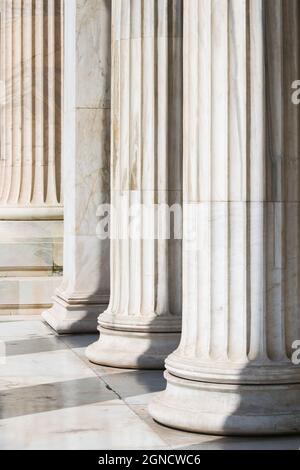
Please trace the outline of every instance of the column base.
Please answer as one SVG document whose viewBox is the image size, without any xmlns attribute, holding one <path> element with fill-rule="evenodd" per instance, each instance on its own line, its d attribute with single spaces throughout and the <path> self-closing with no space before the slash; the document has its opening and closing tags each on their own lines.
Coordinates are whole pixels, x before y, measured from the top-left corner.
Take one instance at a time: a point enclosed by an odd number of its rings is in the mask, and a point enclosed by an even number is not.
<svg viewBox="0 0 300 470">
<path fill-rule="evenodd" d="M 41 317 L 59 334 L 90 333 L 97 333 L 97 323 L 100 312 L 101 313 L 107 308 L 107 304 L 71 304 L 57 296 L 56 295 L 52 308 L 43 312 Z"/>
<path fill-rule="evenodd" d="M 167 380 L 167 389 L 156 397 L 149 407 L 149 412 L 154 419 L 164 425 L 181 430 L 216 435 L 267 435 L 300 433 L 300 384 L 268 385 L 237 385 L 205 383 L 178 378 L 167 372 L 165 376 Z"/>
<path fill-rule="evenodd" d="M 163 369 L 166 357 L 177 348 L 180 340 L 180 333 L 136 332 L 122 331 L 99 327 L 100 337 L 98 341 L 88 347 L 86 351 L 86 356 L 91 362 L 102 365 L 119 368 L 138 369 Z"/>
</svg>

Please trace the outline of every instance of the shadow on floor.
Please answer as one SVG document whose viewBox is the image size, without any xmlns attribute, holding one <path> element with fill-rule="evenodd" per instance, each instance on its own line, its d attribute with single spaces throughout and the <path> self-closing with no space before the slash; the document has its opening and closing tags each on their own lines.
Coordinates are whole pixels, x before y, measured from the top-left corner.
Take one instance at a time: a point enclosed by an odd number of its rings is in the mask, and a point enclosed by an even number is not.
<svg viewBox="0 0 300 470">
<path fill-rule="evenodd" d="M 21 416 L 80 406 L 103 402 L 118 399 L 117 395 L 111 390 L 97 377 L 91 377 L 82 379 L 70 380 L 62 382 L 57 382 L 17 388 L 13 388 L 9 390 L 5 390 L 0 391 L 0 419 L 4 419 Z"/>
</svg>

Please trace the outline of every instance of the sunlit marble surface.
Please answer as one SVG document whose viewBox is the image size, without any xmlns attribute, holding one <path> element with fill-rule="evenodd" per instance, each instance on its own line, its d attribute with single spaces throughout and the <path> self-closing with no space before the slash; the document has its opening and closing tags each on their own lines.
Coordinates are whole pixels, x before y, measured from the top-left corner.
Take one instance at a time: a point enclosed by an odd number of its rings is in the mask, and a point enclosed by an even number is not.
<svg viewBox="0 0 300 470">
<path fill-rule="evenodd" d="M 140 371 L 115 369 L 99 366 L 89 363 L 84 354 L 86 346 L 96 339 L 96 335 L 67 335 L 59 336 L 38 317 L 11 317 L 0 317 L 0 449 L 184 449 L 300 449 L 300 436 L 272 438 L 226 438 L 200 435 L 172 430 L 155 423 L 148 414 L 147 405 L 154 396 L 166 386 L 161 371 Z"/>
<path fill-rule="evenodd" d="M 111 0 L 68 0 L 64 5 L 65 22 L 64 27 L 65 40 L 64 45 L 64 123 L 63 136 L 64 172 L 67 176 L 64 182 L 64 191 L 67 196 L 64 202 L 64 240 L 63 281 L 57 290 L 52 308 L 44 312 L 43 317 L 58 333 L 84 333 L 97 331 L 97 317 L 108 307 L 110 278 L 109 271 L 109 239 L 102 240 L 96 236 L 99 219 L 97 208 L 109 202 L 110 176 L 109 172 L 110 148 L 110 60 L 111 53 L 110 36 Z"/>
</svg>

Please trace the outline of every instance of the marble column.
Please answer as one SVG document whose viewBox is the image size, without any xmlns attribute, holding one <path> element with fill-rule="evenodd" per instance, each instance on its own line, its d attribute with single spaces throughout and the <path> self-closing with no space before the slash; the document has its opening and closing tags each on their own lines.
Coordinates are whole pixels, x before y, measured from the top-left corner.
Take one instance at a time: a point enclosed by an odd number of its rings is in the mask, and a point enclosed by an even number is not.
<svg viewBox="0 0 300 470">
<path fill-rule="evenodd" d="M 58 333 L 85 332 L 97 332 L 97 316 L 107 307 L 109 299 L 109 240 L 97 237 L 98 207 L 109 202 L 110 119 L 110 40 L 111 4 L 110 0 L 67 0 L 65 6 L 64 115 L 63 148 L 65 203 L 64 249 L 64 270 L 63 281 L 56 292 L 53 308 L 43 313 L 43 317 Z"/>
<path fill-rule="evenodd" d="M 177 347 L 181 328 L 181 240 L 174 237 L 168 241 L 167 236 L 156 236 L 155 232 L 159 232 L 160 209 L 166 222 L 174 204 L 181 210 L 182 96 L 182 0 L 143 1 L 112 0 L 112 94 L 111 219 L 111 295 L 109 307 L 99 318 L 100 340 L 87 349 L 87 357 L 93 362 L 110 366 L 132 368 L 161 368 L 167 355 Z"/>
<path fill-rule="evenodd" d="M 63 7 L 62 0 L 50 0 L 46 3 L 41 0 L 2 0 L 0 4 L 1 22 L 1 63 L 0 68 L 1 84 L 0 135 L 1 145 L 0 170 L 0 313 L 31 313 L 38 312 L 51 304 L 51 297 L 59 282 L 58 274 L 62 272 L 62 242 L 63 216 L 61 174 L 61 95 L 62 29 Z"/>
<path fill-rule="evenodd" d="M 291 84 L 299 74 L 299 2 L 295 0 L 186 0 L 184 5 L 184 167 L 183 318 L 182 338 L 179 347 L 166 361 L 167 388 L 150 404 L 150 413 L 160 423 L 184 430 L 217 434 L 264 434 L 300 432 L 300 369 L 291 362 L 293 341 L 300 338 L 300 197 L 299 110 L 291 101 Z"/>
</svg>

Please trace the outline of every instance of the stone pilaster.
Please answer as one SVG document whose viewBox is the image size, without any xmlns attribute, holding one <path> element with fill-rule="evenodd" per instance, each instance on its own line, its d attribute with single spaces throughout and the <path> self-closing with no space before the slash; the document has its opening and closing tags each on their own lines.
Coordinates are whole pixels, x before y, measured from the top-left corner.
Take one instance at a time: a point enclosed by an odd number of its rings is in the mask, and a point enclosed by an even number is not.
<svg viewBox="0 0 300 470">
<path fill-rule="evenodd" d="M 87 349 L 87 357 L 94 362 L 117 367 L 140 368 L 162 368 L 166 356 L 178 345 L 181 322 L 181 240 L 169 240 L 155 236 L 159 223 L 159 209 L 164 214 L 165 220 L 170 216 L 169 207 L 176 203 L 181 209 L 182 93 L 182 0 L 143 1 L 112 0 L 112 118 L 111 195 L 112 212 L 111 217 L 111 297 L 109 307 L 99 318 L 100 340 Z"/>
<path fill-rule="evenodd" d="M 39 0 L 2 0 L 0 5 L 1 19 L 1 122 L 0 135 L 1 145 L 0 168 L 0 294 L 0 313 L 25 313 L 37 312 L 51 304 L 51 297 L 59 281 L 58 275 L 62 269 L 62 240 L 63 216 L 61 174 L 61 96 L 62 80 L 61 76 L 63 0 L 50 0 L 46 2 Z"/>
<path fill-rule="evenodd" d="M 110 0 L 66 0 L 65 5 L 64 121 L 63 144 L 63 157 L 65 178 L 64 187 L 66 195 L 65 203 L 64 252 L 64 269 L 63 282 L 56 292 L 53 308 L 43 313 L 43 317 L 58 333 L 83 332 L 92 332 L 97 330 L 97 316 L 107 307 L 109 299 L 109 240 L 102 240 L 97 237 L 98 211 L 99 205 L 109 203 L 110 111 L 110 38 L 111 4 Z"/>
<path fill-rule="evenodd" d="M 300 279 L 299 168 L 299 110 L 291 102 L 291 84 L 299 74 L 299 5 L 297 1 L 265 0 L 186 0 L 184 31 L 184 223 L 183 278 L 183 328 L 180 346 L 166 361 L 167 389 L 150 404 L 150 412 L 156 420 L 166 425 L 186 430 L 216 434 L 260 434 L 300 432 L 300 369 L 291 362 L 292 342 L 300 337 Z"/>
</svg>

